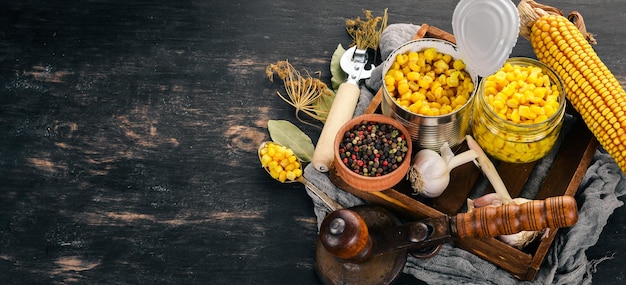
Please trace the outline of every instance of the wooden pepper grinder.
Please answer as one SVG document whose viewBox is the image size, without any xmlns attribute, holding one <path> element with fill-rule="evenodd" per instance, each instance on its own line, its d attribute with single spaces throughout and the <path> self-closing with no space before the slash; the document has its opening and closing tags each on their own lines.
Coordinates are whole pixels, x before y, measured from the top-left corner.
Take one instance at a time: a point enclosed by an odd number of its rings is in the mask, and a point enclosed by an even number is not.
<svg viewBox="0 0 626 285">
<path fill-rule="evenodd" d="M 329 214 L 322 223 L 316 251 L 318 273 L 325 284 L 390 284 L 398 275 L 404 266 L 408 252 L 433 248 L 457 238 L 487 238 L 527 231 L 535 231 L 551 228 L 567 227 L 575 224 L 578 218 L 576 200 L 570 196 L 559 196 L 541 200 L 534 200 L 520 205 L 512 204 L 495 207 L 480 207 L 469 213 L 463 213 L 452 216 L 441 216 L 403 224 L 388 211 L 378 206 L 361 206 L 338 210 Z"/>
</svg>

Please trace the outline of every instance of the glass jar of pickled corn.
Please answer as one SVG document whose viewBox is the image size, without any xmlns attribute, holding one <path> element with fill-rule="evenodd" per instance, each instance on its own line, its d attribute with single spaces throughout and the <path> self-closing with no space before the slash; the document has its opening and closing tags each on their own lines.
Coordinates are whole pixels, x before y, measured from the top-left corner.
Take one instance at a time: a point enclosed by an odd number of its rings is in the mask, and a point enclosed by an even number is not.
<svg viewBox="0 0 626 285">
<path fill-rule="evenodd" d="M 557 74 L 547 66 L 536 60 L 528 58 L 510 58 L 499 71 L 485 78 L 480 82 L 475 99 L 471 125 L 473 136 L 482 148 L 490 155 L 501 161 L 517 163 L 525 163 L 534 161 L 544 157 L 553 147 L 559 135 L 563 120 L 566 102 L 563 83 Z"/>
</svg>

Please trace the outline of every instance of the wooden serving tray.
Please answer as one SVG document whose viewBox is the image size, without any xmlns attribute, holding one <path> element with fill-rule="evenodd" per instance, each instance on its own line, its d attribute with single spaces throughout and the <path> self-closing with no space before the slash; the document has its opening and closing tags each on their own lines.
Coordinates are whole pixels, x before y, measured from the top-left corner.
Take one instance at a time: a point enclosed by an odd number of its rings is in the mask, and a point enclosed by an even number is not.
<svg viewBox="0 0 626 285">
<path fill-rule="evenodd" d="M 470 193 L 483 176 L 478 168 L 470 163 L 455 168 L 451 173 L 450 183 L 445 192 L 439 197 L 430 199 L 412 194 L 412 190 L 408 182 L 404 180 L 391 189 L 379 192 L 367 192 L 352 188 L 346 184 L 338 177 L 332 168 L 330 172 L 330 178 L 333 183 L 346 191 L 371 203 L 383 206 L 406 219 L 420 219 L 445 215 L 455 215 L 463 208 Z M 550 197 L 564 195 L 574 196 L 599 144 L 581 119 L 577 119 L 567 134 L 550 169 L 540 187 L 535 199 L 544 199 Z M 537 273 L 557 233 L 557 229 L 550 229 L 549 234 L 534 245 L 530 246 L 522 251 L 514 248 L 494 238 L 482 239 L 454 239 L 455 245 L 499 266 L 521 280 L 534 280 Z M 535 163 L 518 164 L 495 161 L 496 167 L 512 197 L 518 197 L 524 188 L 535 167 Z M 430 37 L 443 39 L 455 43 L 454 36 L 435 27 L 423 24 L 414 38 Z M 379 90 L 364 113 L 380 112 L 383 91 Z M 464 143 L 457 152 L 468 149 Z M 576 114 L 569 107 L 568 114 Z M 487 192 L 494 191 L 488 187 Z"/>
</svg>

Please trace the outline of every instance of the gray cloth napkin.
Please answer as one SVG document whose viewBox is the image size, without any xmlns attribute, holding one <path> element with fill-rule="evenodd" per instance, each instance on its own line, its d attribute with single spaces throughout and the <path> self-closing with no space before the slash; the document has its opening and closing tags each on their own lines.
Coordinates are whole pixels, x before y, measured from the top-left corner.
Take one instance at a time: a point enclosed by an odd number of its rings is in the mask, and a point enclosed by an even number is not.
<svg viewBox="0 0 626 285">
<path fill-rule="evenodd" d="M 574 226 L 559 231 L 534 281 L 520 281 L 507 272 L 471 253 L 449 244 L 444 245 L 437 255 L 429 259 L 416 259 L 409 255 L 404 271 L 429 284 L 591 284 L 593 273 L 597 264 L 604 259 L 588 261 L 585 251 L 596 243 L 609 217 L 615 209 L 624 204 L 618 198 L 626 193 L 626 178 L 612 158 L 602 150 L 598 150 L 577 192 L 576 199 L 579 206 L 579 220 Z M 331 182 L 326 173 L 320 173 L 309 164 L 304 171 L 304 176 L 320 189 L 345 207 L 350 207 L 366 203 L 363 200 L 338 188 Z M 381 55 L 385 58 L 398 46 L 410 40 L 420 27 L 410 24 L 393 24 L 388 26 L 382 35 L 380 47 Z M 370 90 L 378 90 L 382 84 L 382 68 L 376 68 L 370 77 L 361 88 L 361 94 L 354 116 L 362 114 L 374 95 Z M 547 169 L 553 160 L 554 151 L 538 163 L 537 169 L 521 196 L 532 198 L 539 184 L 543 178 L 541 169 Z M 308 194 L 313 200 L 319 227 L 323 219 L 329 212 L 321 201 L 307 189 Z M 562 134 L 567 132 L 574 118 L 567 116 Z M 479 190 L 474 190 L 470 196 L 476 197 L 482 194 Z M 562 142 L 562 135 L 557 146 Z"/>
</svg>

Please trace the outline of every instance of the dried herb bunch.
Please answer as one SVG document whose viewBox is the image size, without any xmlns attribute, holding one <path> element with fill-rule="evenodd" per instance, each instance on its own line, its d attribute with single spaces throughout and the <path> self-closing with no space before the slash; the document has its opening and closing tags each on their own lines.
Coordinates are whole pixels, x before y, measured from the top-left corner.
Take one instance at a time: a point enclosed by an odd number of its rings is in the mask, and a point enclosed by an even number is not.
<svg viewBox="0 0 626 285">
<path fill-rule="evenodd" d="M 354 43 L 358 49 L 369 49 L 377 50 L 379 45 L 381 34 L 386 27 L 388 18 L 387 9 L 384 9 L 384 16 L 373 17 L 371 10 L 364 10 L 365 20 L 358 17 L 355 19 L 346 19 L 346 27 L 347 31 L 352 38 Z"/>
<path fill-rule="evenodd" d="M 327 116 L 335 94 L 325 83 L 318 78 L 314 78 L 307 72 L 304 76 L 297 70 L 286 60 L 267 65 L 265 74 L 272 83 L 275 75 L 278 76 L 283 82 L 287 97 L 280 92 L 277 92 L 278 96 L 284 101 L 295 108 L 295 112 L 296 118 L 301 122 L 321 129 L 321 127 L 306 121 L 299 117 L 300 112 L 304 113 L 314 119 L 325 122 Z"/>
</svg>

